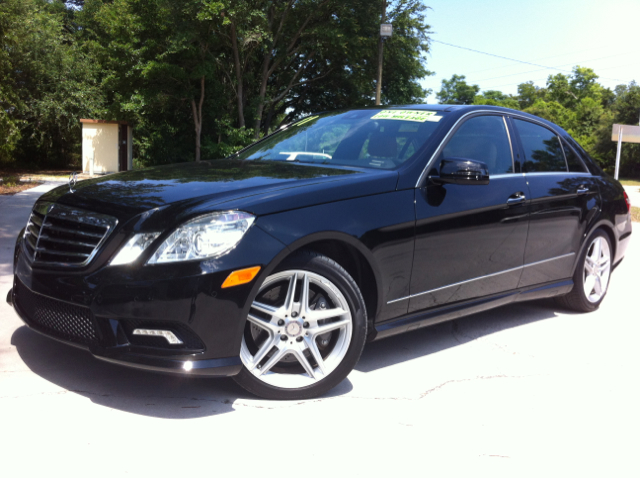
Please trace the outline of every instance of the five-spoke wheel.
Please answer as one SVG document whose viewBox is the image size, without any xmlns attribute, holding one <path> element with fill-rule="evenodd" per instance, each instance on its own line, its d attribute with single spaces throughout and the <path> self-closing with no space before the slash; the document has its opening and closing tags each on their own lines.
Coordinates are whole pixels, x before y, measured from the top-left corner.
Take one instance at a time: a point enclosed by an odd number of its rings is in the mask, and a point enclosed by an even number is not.
<svg viewBox="0 0 640 479">
<path fill-rule="evenodd" d="M 311 397 L 325 392 L 343 379 L 354 366 L 361 353 L 366 335 L 366 315 L 363 301 L 357 285 L 344 269 L 332 260 L 316 253 L 307 252 L 292 257 L 282 265 L 283 269 L 272 274 L 265 279 L 251 305 L 241 345 L 241 358 L 244 368 L 235 380 L 251 392 L 264 397 L 286 399 Z"/>
<path fill-rule="evenodd" d="M 603 229 L 597 229 L 590 235 L 580 256 L 573 278 L 574 286 L 571 292 L 557 299 L 561 304 L 571 309 L 582 312 L 588 312 L 597 309 L 604 298 L 607 291 L 612 265 L 612 250 L 609 237 Z"/>
<path fill-rule="evenodd" d="M 606 294 L 611 268 L 611 257 L 609 243 L 603 236 L 596 236 L 589 247 L 587 253 L 584 264 L 583 285 L 586 298 L 592 303 L 598 302 Z"/>
</svg>

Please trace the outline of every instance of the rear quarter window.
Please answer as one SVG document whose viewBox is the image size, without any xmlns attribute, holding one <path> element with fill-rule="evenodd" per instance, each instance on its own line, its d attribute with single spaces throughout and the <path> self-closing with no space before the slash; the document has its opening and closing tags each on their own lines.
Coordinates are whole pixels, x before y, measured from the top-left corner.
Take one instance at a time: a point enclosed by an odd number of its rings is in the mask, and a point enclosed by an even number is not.
<svg viewBox="0 0 640 479">
<path fill-rule="evenodd" d="M 587 172 L 586 168 L 582 161 L 574 150 L 567 143 L 563 141 L 562 144 L 566 159 L 568 168 L 570 172 Z"/>
</svg>

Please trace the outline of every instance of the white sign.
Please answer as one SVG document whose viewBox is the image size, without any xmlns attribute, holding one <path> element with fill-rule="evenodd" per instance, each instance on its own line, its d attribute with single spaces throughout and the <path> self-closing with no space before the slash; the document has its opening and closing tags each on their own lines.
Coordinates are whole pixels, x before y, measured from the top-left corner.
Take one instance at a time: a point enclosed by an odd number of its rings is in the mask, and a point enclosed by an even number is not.
<svg viewBox="0 0 640 479">
<path fill-rule="evenodd" d="M 620 128 L 622 128 L 622 137 L 621 142 L 640 143 L 640 126 L 614 124 L 612 131 L 612 141 L 618 141 L 619 137 Z"/>
<path fill-rule="evenodd" d="M 392 35 L 392 24 L 381 24 L 380 29 L 380 36 L 383 37 L 391 37 Z"/>
<path fill-rule="evenodd" d="M 612 141 L 617 141 L 617 147 L 615 168 L 614 177 L 617 180 L 619 176 L 619 171 L 622 142 L 636 143 L 640 143 L 640 126 L 614 124 L 612 130 Z"/>
</svg>

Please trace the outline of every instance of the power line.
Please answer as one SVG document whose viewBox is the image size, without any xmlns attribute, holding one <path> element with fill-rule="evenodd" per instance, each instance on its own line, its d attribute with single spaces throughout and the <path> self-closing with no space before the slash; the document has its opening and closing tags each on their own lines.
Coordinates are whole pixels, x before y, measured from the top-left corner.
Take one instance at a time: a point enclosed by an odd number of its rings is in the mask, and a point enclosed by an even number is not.
<svg viewBox="0 0 640 479">
<path fill-rule="evenodd" d="M 491 87 L 485 88 L 483 88 L 484 91 L 488 90 L 505 86 L 517 85 L 524 82 L 513 82 L 505 84 L 497 85 Z M 637 63 L 631 63 L 633 64 L 616 65 L 618 66 L 607 67 L 600 70 L 603 70 L 615 68 L 618 68 L 626 66 L 634 65 Z M 533 82 L 544 81 L 548 79 L 549 78 L 540 78 L 542 79 L 531 80 L 527 80 Z M 604 77 L 597 77 L 599 78 L 603 78 L 607 79 Z M 627 82 L 625 83 L 629 83 L 631 82 Z"/>
<path fill-rule="evenodd" d="M 550 67 L 548 66 L 525 61 L 502 56 L 465 47 L 448 43 L 433 39 L 430 41 L 445 45 L 489 56 L 506 60 L 515 62 L 534 66 L 539 67 L 543 69 L 547 69 L 560 71 L 568 73 L 574 73 L 570 70 L 562 69 L 555 67 Z M 619 79 L 612 78 L 600 77 L 600 78 L 614 81 L 618 81 L 628 83 L 627 81 Z"/>
<path fill-rule="evenodd" d="M 578 65 L 583 64 L 587 62 L 592 62 L 610 58 L 626 55 L 631 52 L 626 52 L 624 53 L 616 54 L 589 60 L 585 60 L 563 64 L 556 67 L 549 67 L 551 68 L 555 68 L 563 66 L 572 65 Z M 540 71 L 545 69 L 544 68 L 538 69 L 520 72 L 492 77 L 473 81 L 480 82 L 495 79 L 505 78 L 511 76 L 521 75 Z M 600 68 L 599 71 L 609 68 Z"/>
<path fill-rule="evenodd" d="M 584 52 L 585 51 L 595 51 L 601 49 L 610 48 L 606 46 L 605 47 L 601 47 L 585 49 L 565 53 L 557 55 L 548 56 L 535 59 L 536 61 L 560 57 Z M 478 73 L 486 71 L 507 68 L 511 67 L 511 65 L 503 65 L 497 67 L 487 68 L 470 72 L 468 74 Z M 575 62 L 571 62 L 572 65 Z"/>
</svg>

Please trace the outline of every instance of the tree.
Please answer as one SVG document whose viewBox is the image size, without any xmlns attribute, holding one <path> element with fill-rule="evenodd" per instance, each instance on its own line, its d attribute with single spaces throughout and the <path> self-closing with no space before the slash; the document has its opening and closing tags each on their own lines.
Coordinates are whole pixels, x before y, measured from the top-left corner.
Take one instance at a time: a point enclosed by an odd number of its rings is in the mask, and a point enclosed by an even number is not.
<svg viewBox="0 0 640 479">
<path fill-rule="evenodd" d="M 517 99 L 496 90 L 487 90 L 482 93 L 474 98 L 473 104 L 478 105 L 485 105 L 500 106 L 504 107 L 519 110 L 519 103 Z"/>
<path fill-rule="evenodd" d="M 640 120 L 640 87 L 634 80 L 629 85 L 618 85 L 615 89 L 615 98 L 611 105 L 611 109 L 605 114 L 604 118 L 600 123 L 595 134 L 596 141 L 594 154 L 609 171 L 614 171 L 617 142 L 611 141 L 612 126 L 614 123 L 632 125 L 637 125 Z M 621 156 L 621 175 L 640 179 L 640 144 L 624 144 Z"/>
<path fill-rule="evenodd" d="M 0 113 L 0 132 L 6 140 L 0 147 L 0 158 L 31 158 L 45 162 L 80 160 L 80 117 L 94 117 L 110 120 L 125 120 L 135 125 L 134 154 L 138 164 L 153 164 L 225 156 L 280 125 L 311 112 L 372 104 L 380 10 L 378 3 L 357 0 L 30 0 L 3 0 L 0 4 L 0 43 L 0 101 L 4 107 Z M 417 80 L 429 74 L 425 67 L 429 28 L 421 0 L 390 0 L 389 19 L 394 25 L 394 35 L 386 46 L 383 98 L 386 103 L 419 103 L 426 93 Z"/>
<path fill-rule="evenodd" d="M 79 162 L 80 126 L 78 119 L 101 107 L 102 95 L 96 79 L 97 67 L 94 60 L 83 46 L 76 41 L 74 29 L 64 3 L 56 1 L 49 2 L 42 0 L 6 0 L 0 4 L 0 101 L 2 105 L 0 117 L 0 127 L 7 140 L 0 150 L 0 159 L 6 162 L 18 157 L 23 159 L 22 167 L 27 162 L 47 161 L 51 165 L 67 166 L 71 162 Z"/>
<path fill-rule="evenodd" d="M 449 80 L 443 79 L 442 82 L 442 89 L 436 95 L 440 103 L 449 104 L 455 104 L 466 105 L 473 104 L 474 100 L 481 88 L 477 85 L 468 85 L 465 80 L 467 78 L 463 75 L 458 75 L 454 74 Z"/>
<path fill-rule="evenodd" d="M 547 93 L 546 89 L 538 87 L 531 81 L 519 84 L 517 88 L 518 94 L 518 101 L 521 109 L 525 109 L 530 107 L 539 99 L 544 99 Z"/>
</svg>

